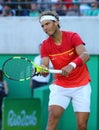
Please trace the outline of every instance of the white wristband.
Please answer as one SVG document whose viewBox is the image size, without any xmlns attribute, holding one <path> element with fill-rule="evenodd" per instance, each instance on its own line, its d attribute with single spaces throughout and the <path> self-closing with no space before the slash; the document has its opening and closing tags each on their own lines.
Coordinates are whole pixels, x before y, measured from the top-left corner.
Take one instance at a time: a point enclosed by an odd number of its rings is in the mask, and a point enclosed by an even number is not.
<svg viewBox="0 0 99 130">
<path fill-rule="evenodd" d="M 77 65 L 73 62 L 68 63 L 74 67 L 74 69 L 75 69 Z"/>
</svg>

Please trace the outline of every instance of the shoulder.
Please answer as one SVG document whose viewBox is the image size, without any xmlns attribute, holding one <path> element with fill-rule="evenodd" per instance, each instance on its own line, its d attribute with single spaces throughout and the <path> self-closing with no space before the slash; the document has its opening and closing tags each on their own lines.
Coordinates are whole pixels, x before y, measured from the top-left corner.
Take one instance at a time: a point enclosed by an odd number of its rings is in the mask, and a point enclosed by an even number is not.
<svg viewBox="0 0 99 130">
<path fill-rule="evenodd" d="M 43 41 L 43 44 L 47 44 L 50 43 L 51 39 L 49 36 L 48 38 Z"/>
<path fill-rule="evenodd" d="M 70 40 L 74 40 L 81 39 L 81 37 L 77 32 L 69 31 L 63 31 L 63 37 L 65 37 Z"/>
<path fill-rule="evenodd" d="M 47 38 L 47 39 L 43 41 L 42 46 L 42 48 L 47 48 L 45 47 L 50 48 L 52 41 L 50 37 Z"/>
<path fill-rule="evenodd" d="M 69 31 L 62 31 L 63 35 L 71 36 L 77 34 L 77 32 Z"/>
</svg>

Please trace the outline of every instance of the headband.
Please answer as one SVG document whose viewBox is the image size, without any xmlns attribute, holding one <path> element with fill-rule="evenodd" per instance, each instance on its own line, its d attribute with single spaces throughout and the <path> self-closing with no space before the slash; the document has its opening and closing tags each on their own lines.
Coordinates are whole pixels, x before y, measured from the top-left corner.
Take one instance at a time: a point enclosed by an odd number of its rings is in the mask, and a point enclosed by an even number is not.
<svg viewBox="0 0 99 130">
<path fill-rule="evenodd" d="M 41 22 L 45 20 L 52 20 L 56 21 L 58 20 L 54 17 L 56 16 L 47 15 L 43 15 L 45 16 L 41 16 L 40 21 Z"/>
</svg>

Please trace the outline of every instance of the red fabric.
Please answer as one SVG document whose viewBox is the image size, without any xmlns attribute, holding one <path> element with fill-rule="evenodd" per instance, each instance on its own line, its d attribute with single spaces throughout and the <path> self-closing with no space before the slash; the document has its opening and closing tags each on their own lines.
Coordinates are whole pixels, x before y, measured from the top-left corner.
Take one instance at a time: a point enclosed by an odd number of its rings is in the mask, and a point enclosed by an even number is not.
<svg viewBox="0 0 99 130">
<path fill-rule="evenodd" d="M 78 56 L 75 50 L 75 47 L 81 44 L 85 44 L 84 43 L 77 33 L 69 32 L 64 32 L 63 30 L 62 35 L 62 42 L 60 46 L 59 44 L 59 46 L 55 44 L 51 37 L 50 37 L 46 40 L 43 42 L 41 50 L 41 56 L 44 57 L 49 57 L 55 69 L 60 69 L 68 64 L 78 57 Z M 84 85 L 90 81 L 90 78 L 87 67 L 85 64 L 81 66 L 76 68 L 68 77 L 60 75 L 61 74 L 56 74 L 56 79 L 54 83 L 56 84 L 67 88 L 80 86 Z"/>
<path fill-rule="evenodd" d="M 78 57 L 72 61 L 78 66 L 81 66 L 83 63 L 82 59 L 79 57 Z"/>
<path fill-rule="evenodd" d="M 65 4 L 65 5 L 68 9 L 72 7 L 72 4 L 71 3 L 69 4 Z M 72 2 L 72 0 L 63 0 L 63 2 L 68 2 Z"/>
</svg>

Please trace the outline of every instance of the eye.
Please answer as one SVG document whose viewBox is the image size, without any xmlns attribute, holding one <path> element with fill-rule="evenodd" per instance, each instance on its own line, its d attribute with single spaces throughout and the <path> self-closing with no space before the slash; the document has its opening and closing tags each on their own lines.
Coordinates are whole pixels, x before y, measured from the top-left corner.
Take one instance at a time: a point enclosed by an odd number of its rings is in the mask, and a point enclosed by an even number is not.
<svg viewBox="0 0 99 130">
<path fill-rule="evenodd" d="M 48 26 L 50 23 L 51 22 L 47 22 L 43 25 L 42 23 L 41 27 L 44 28 L 44 26 Z"/>
<path fill-rule="evenodd" d="M 49 23 L 46 23 L 46 25 L 49 25 Z"/>
</svg>

